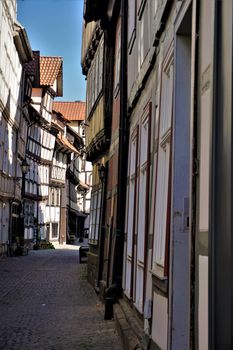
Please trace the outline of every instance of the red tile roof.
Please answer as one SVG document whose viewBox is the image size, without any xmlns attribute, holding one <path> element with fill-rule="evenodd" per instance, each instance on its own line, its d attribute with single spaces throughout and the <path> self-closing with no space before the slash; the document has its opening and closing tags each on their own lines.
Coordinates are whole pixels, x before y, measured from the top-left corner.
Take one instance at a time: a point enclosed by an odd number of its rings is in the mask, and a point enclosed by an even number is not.
<svg viewBox="0 0 233 350">
<path fill-rule="evenodd" d="M 58 76 L 62 75 L 62 57 L 50 57 L 48 57 L 44 56 L 40 57 L 40 83 L 41 85 L 45 85 L 52 86 L 57 78 L 58 78 Z"/>
<path fill-rule="evenodd" d="M 80 121 L 85 120 L 85 117 L 86 103 L 80 101 L 70 102 L 57 101 L 53 103 L 53 108 L 56 112 L 60 112 L 65 118 L 71 121 Z"/>
<path fill-rule="evenodd" d="M 26 71 L 29 76 L 33 76 L 38 77 L 39 75 L 39 65 L 40 55 L 40 51 L 32 51 L 33 53 L 33 59 L 29 62 L 24 64 L 24 67 Z"/>
</svg>

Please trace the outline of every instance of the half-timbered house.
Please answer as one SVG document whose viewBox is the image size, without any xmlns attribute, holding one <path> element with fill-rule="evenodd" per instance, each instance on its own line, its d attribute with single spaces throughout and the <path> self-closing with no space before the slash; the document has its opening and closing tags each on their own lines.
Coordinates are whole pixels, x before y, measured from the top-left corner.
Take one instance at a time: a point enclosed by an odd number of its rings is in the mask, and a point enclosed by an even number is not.
<svg viewBox="0 0 233 350">
<path fill-rule="evenodd" d="M 53 107 L 54 110 L 61 113 L 68 121 L 67 133 L 69 134 L 69 131 L 73 132 L 73 138 L 78 139 L 78 149 L 80 149 L 80 154 L 74 158 L 72 163 L 76 166 L 74 170 L 72 164 L 71 167 L 77 176 L 77 183 L 74 183 L 75 189 L 71 189 L 71 192 L 77 193 L 77 197 L 74 200 L 77 211 L 76 212 L 74 223 L 70 222 L 70 228 L 71 240 L 75 238 L 81 238 L 88 233 L 89 227 L 90 200 L 91 196 L 92 174 L 92 167 L 91 162 L 86 161 L 85 145 L 86 143 L 86 128 L 85 117 L 86 103 L 79 101 L 68 102 L 64 101 L 55 101 Z M 71 211 L 71 218 L 73 215 Z"/>
<path fill-rule="evenodd" d="M 32 99 L 29 110 L 30 120 L 30 124 L 28 129 L 27 142 L 27 149 L 26 160 L 30 166 L 30 170 L 25 177 L 25 199 L 24 212 L 25 222 L 24 237 L 26 241 L 35 242 L 46 239 L 47 232 L 46 219 L 46 204 L 49 197 L 50 169 L 53 159 L 55 143 L 55 136 L 51 131 L 52 105 L 54 97 L 62 95 L 62 58 L 58 57 L 42 57 L 37 50 L 34 54 L 34 58 L 32 63 L 28 64 L 27 70 L 29 75 L 33 76 Z"/>
<path fill-rule="evenodd" d="M 105 168 L 106 157 L 109 147 L 110 136 L 109 133 L 109 122 L 110 116 L 104 108 L 104 103 L 105 99 L 103 82 L 104 80 L 104 66 L 105 38 L 103 31 L 100 26 L 100 22 L 89 21 L 83 26 L 82 58 L 82 69 L 87 78 L 87 90 L 86 113 L 86 124 L 89 124 L 86 128 L 86 160 L 92 162 L 93 169 L 92 172 L 92 188 L 90 208 L 89 239 L 90 250 L 88 254 L 88 278 L 94 287 L 97 285 L 98 277 L 99 249 L 101 221 L 101 211 L 100 209 L 103 196 L 103 184 L 100 179 L 98 170 L 102 164 Z"/>
<path fill-rule="evenodd" d="M 20 218 L 22 215 L 21 197 L 22 187 L 22 174 L 20 165 L 25 158 L 25 142 L 28 124 L 28 118 L 27 105 L 30 98 L 30 82 L 23 67 L 24 64 L 32 59 L 32 53 L 25 29 L 16 21 L 16 1 L 4 1 L 0 1 L 0 102 L 0 255 L 6 253 L 10 254 L 17 246 L 20 242 L 21 231 Z"/>
</svg>

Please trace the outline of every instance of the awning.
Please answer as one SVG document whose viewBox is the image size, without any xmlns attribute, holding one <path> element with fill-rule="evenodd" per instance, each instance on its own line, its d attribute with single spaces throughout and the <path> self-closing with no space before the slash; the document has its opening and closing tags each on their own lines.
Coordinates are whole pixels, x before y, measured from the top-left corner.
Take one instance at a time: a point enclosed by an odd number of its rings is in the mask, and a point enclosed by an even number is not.
<svg viewBox="0 0 233 350">
<path fill-rule="evenodd" d="M 89 186 L 83 182 L 79 180 L 79 182 L 77 186 L 76 185 L 76 190 L 82 192 L 88 192 L 90 190 L 90 186 Z"/>
<path fill-rule="evenodd" d="M 80 155 L 80 153 L 69 141 L 66 137 L 60 136 L 58 133 L 57 138 L 60 144 L 71 151 L 79 155 Z"/>
</svg>

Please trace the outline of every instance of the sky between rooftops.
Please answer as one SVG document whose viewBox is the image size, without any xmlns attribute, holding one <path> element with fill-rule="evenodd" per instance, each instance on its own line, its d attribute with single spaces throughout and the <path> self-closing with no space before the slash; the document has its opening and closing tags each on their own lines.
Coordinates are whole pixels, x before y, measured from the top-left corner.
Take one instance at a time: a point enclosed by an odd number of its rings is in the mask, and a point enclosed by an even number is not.
<svg viewBox="0 0 233 350">
<path fill-rule="evenodd" d="M 81 67 L 81 55 L 83 8 L 83 0 L 17 0 L 17 16 L 19 21 L 26 29 L 32 50 L 39 50 L 42 56 L 63 56 L 63 97 L 55 100 L 74 101 L 78 100 L 85 101 L 86 95 L 86 85 L 85 78 L 82 74 Z"/>
</svg>

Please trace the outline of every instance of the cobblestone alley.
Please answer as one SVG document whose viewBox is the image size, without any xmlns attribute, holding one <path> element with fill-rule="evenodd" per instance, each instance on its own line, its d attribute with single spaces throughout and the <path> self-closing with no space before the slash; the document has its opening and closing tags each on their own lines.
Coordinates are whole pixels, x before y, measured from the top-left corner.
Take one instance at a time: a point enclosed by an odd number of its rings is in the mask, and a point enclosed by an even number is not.
<svg viewBox="0 0 233 350">
<path fill-rule="evenodd" d="M 50 250 L 31 251 L 28 256 L 8 258 L 0 260 L 0 350 L 66 350 L 85 349 L 118 350 L 122 349 L 121 342 L 116 332 L 114 321 L 105 321 L 103 315 L 104 310 L 95 293 L 86 280 L 86 264 L 78 264 L 78 250 L 65 250 L 58 249 Z"/>
</svg>

